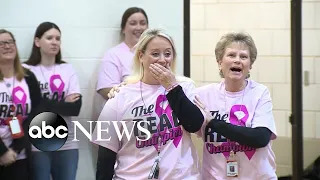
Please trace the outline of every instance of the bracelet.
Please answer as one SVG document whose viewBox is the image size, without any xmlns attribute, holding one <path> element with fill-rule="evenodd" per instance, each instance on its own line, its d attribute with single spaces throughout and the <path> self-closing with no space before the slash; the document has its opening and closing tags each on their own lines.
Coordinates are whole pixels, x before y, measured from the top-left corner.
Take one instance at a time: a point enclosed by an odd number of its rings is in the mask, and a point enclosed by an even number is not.
<svg viewBox="0 0 320 180">
<path fill-rule="evenodd" d="M 166 88 L 166 92 L 169 92 L 180 84 L 176 83 L 175 84 L 171 86 L 167 89 Z"/>
</svg>

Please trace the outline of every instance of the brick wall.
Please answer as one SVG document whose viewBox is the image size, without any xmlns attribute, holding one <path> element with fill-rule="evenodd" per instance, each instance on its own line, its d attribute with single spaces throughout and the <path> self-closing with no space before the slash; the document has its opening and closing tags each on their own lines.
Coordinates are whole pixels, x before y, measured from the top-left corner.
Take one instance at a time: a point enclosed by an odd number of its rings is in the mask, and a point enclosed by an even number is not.
<svg viewBox="0 0 320 180">
<path fill-rule="evenodd" d="M 191 71 L 191 77 L 196 81 L 198 86 L 214 82 L 220 81 L 217 64 L 215 60 L 214 50 L 216 43 L 223 34 L 230 31 L 244 30 L 251 34 L 255 40 L 258 51 L 258 57 L 251 72 L 251 78 L 266 85 L 269 89 L 273 98 L 274 112 L 278 134 L 280 136 L 281 142 L 286 141 L 287 144 L 291 144 L 291 126 L 288 121 L 291 110 L 291 81 L 290 32 L 290 0 L 284 0 L 192 0 L 191 9 L 191 44 L 192 48 Z M 309 71 L 309 84 L 303 86 L 303 100 L 304 136 L 306 143 L 310 139 L 319 138 L 311 143 L 316 145 L 306 145 L 306 152 L 310 151 L 316 155 L 320 155 L 320 102 L 320 98 L 316 92 L 320 90 L 320 72 L 316 70 L 320 67 L 320 0 L 304 0 L 303 7 L 303 71 Z M 291 171 L 291 147 L 287 146 L 285 149 L 281 143 L 275 142 L 274 148 L 277 156 L 278 174 L 285 174 Z M 308 159 L 305 165 L 309 164 L 313 157 Z M 194 140 L 200 147 L 201 142 Z M 314 142 L 318 142 L 317 146 Z"/>
</svg>

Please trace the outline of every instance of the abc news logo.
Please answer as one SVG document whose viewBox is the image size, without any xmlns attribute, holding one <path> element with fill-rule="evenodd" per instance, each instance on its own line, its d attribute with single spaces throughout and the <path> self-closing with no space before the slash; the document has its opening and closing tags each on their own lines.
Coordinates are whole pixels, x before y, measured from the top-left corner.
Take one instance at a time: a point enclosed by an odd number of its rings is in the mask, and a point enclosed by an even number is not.
<svg viewBox="0 0 320 180">
<path fill-rule="evenodd" d="M 28 133 L 30 141 L 36 148 L 42 151 L 56 151 L 60 149 L 66 142 L 68 138 L 68 126 L 65 120 L 59 115 L 55 113 L 51 112 L 42 112 L 32 119 Z M 114 122 L 106 121 L 98 121 L 96 125 L 97 131 L 97 141 L 110 141 L 111 137 L 104 139 L 102 137 L 102 133 L 103 131 L 108 133 L 108 128 L 103 129 L 105 123 L 109 125 L 113 125 L 116 130 L 117 135 L 120 142 L 125 134 L 128 140 L 132 137 L 132 132 L 135 127 L 141 132 L 145 134 L 135 138 L 140 141 L 146 141 L 151 138 L 151 134 L 149 130 L 143 126 L 150 125 L 150 122 L 142 121 L 134 121 L 132 128 L 130 133 L 126 125 L 126 121 L 112 121 Z M 77 127 L 91 142 L 92 138 L 92 131 L 88 132 L 79 122 L 75 121 L 70 121 L 74 123 L 74 139 L 71 141 L 79 141 L 76 136 L 76 131 Z M 120 132 L 119 122 L 124 130 Z M 92 121 L 88 121 L 90 124 L 90 131 L 92 128 Z"/>
<path fill-rule="evenodd" d="M 30 124 L 29 129 L 29 133 L 28 131 L 30 141 L 36 148 L 42 151 L 55 151 L 59 149 L 64 145 L 67 140 L 68 136 L 68 127 L 66 121 L 59 115 L 55 113 L 49 112 L 42 112 L 33 118 Z"/>
</svg>

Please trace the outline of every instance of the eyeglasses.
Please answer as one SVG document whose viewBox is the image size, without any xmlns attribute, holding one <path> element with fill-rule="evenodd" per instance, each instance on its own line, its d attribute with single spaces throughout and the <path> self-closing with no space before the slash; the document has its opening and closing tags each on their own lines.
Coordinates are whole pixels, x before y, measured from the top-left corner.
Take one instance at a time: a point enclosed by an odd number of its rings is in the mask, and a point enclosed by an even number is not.
<svg viewBox="0 0 320 180">
<path fill-rule="evenodd" d="M 15 41 L 13 40 L 9 40 L 5 41 L 0 41 L 0 48 L 4 48 L 6 44 L 10 47 L 14 46 L 15 45 Z"/>
</svg>

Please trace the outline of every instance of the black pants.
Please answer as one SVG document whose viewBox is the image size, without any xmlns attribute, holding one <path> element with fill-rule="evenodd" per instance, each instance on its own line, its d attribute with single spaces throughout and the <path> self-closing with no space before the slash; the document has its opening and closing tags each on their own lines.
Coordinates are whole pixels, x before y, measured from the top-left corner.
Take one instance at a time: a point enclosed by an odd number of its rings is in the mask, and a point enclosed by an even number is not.
<svg viewBox="0 0 320 180">
<path fill-rule="evenodd" d="M 28 180 L 28 167 L 27 160 L 25 159 L 21 160 L 18 160 L 14 163 L 9 166 L 5 167 L 6 166 L 0 166 L 0 180 Z"/>
</svg>

